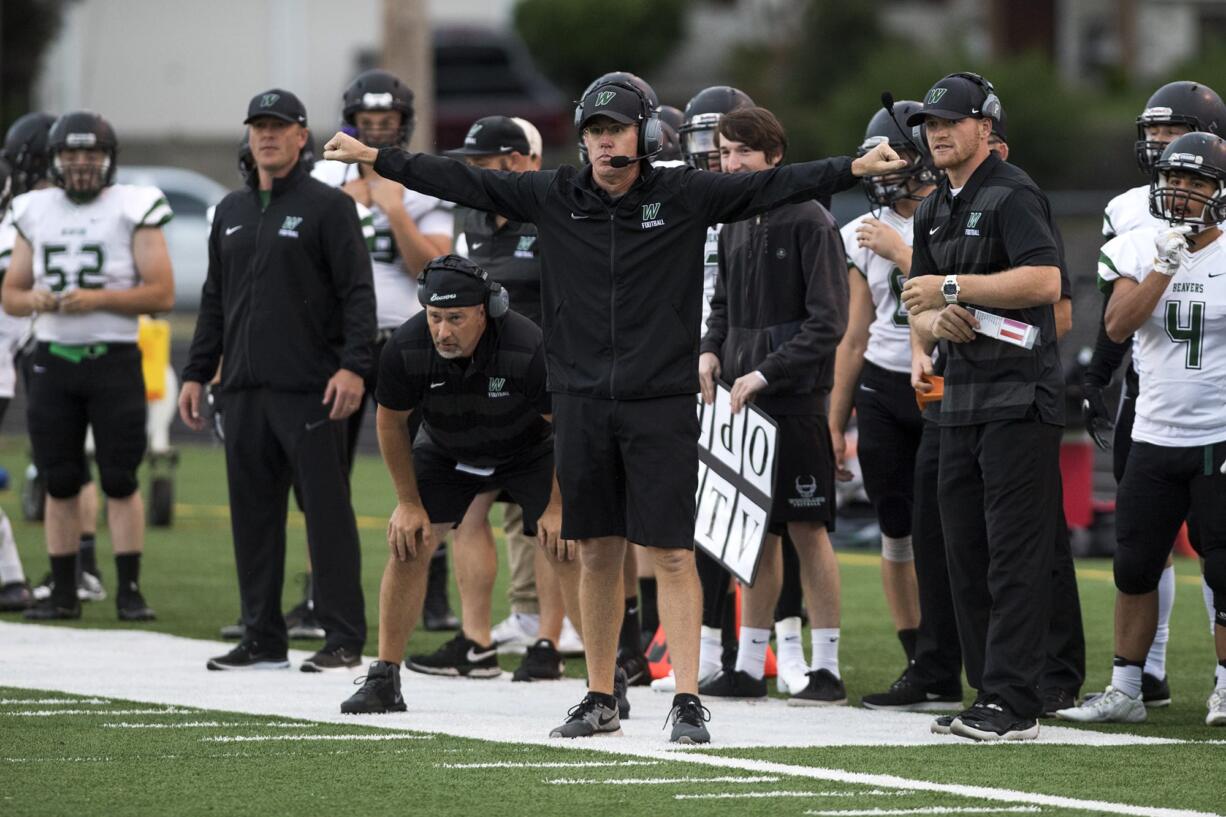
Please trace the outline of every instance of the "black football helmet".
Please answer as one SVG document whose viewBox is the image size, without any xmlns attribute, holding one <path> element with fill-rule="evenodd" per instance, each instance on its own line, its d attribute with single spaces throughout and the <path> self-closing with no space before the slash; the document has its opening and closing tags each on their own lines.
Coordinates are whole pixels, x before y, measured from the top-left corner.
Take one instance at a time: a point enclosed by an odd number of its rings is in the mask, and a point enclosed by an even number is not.
<svg viewBox="0 0 1226 817">
<path fill-rule="evenodd" d="M 1162 86 L 1151 95 L 1136 123 L 1138 137 L 1135 146 L 1136 161 L 1143 172 L 1150 174 L 1156 161 L 1162 156 L 1168 143 L 1147 140 L 1145 126 L 1160 125 L 1184 125 L 1194 132 L 1208 132 L 1219 136 L 1226 133 L 1226 105 L 1214 90 L 1203 84 L 1190 81 L 1176 81 Z"/>
<path fill-rule="evenodd" d="M 118 144 L 114 129 L 101 115 L 88 111 L 75 111 L 63 115 L 54 122 L 48 134 L 48 144 L 51 180 L 75 200 L 89 200 L 114 182 Z M 104 152 L 105 157 L 101 164 L 67 165 L 62 159 L 62 152 L 76 149 L 96 149 Z"/>
<path fill-rule="evenodd" d="M 1226 140 L 1212 133 L 1194 132 L 1179 137 L 1168 145 L 1153 167 L 1149 198 L 1150 213 L 1172 225 L 1187 224 L 1196 232 L 1226 222 Z M 1215 185 L 1215 193 L 1208 195 L 1181 188 L 1177 189 L 1170 186 L 1170 175 L 1176 171 L 1193 174 L 1209 180 Z M 1189 217 L 1187 206 L 1193 202 L 1203 204 L 1203 210 L 1198 218 Z"/>
<path fill-rule="evenodd" d="M 376 148 L 407 145 L 412 135 L 415 123 L 413 91 L 390 72 L 375 69 L 364 72 L 356 77 L 345 90 L 343 96 L 343 118 L 345 123 L 357 130 L 357 138 L 367 145 Z M 356 113 L 367 111 L 390 111 L 399 111 L 402 115 L 400 128 L 390 138 L 383 134 L 367 134 L 358 129 L 355 120 Z"/>
<path fill-rule="evenodd" d="M 612 71 L 599 76 L 588 85 L 575 103 L 575 109 L 574 120 L 576 129 L 579 129 L 582 112 L 581 104 L 591 91 L 601 85 L 613 83 L 630 84 L 637 88 L 644 96 L 653 110 L 660 110 L 659 97 L 650 84 L 636 74 L 626 71 Z M 590 162 L 581 134 L 578 140 L 578 152 L 581 165 L 585 165 Z"/>
<path fill-rule="evenodd" d="M 0 156 L 0 217 L 2 217 L 7 210 L 8 205 L 12 197 L 12 168 L 8 161 Z"/>
<path fill-rule="evenodd" d="M 682 154 L 687 162 L 697 169 L 718 171 L 720 167 L 718 150 L 715 143 L 717 129 L 720 118 L 731 111 L 754 106 L 754 101 L 744 92 L 729 86 L 711 86 L 697 93 L 687 104 L 683 113 L 684 121 L 679 130 Z"/>
<path fill-rule="evenodd" d="M 893 116 L 884 108 L 878 110 L 867 125 L 864 139 L 857 151 L 857 157 L 864 155 L 883 142 L 888 143 L 899 155 L 910 162 L 909 168 L 886 175 L 867 177 L 863 180 L 863 188 L 870 203 L 877 208 L 885 208 L 903 199 L 922 200 L 923 196 L 916 195 L 916 191 L 925 186 L 934 185 L 939 181 L 941 174 L 934 166 L 926 142 L 920 133 L 922 126 L 911 127 L 906 125 L 908 117 L 922 110 L 922 104 L 911 99 L 894 102 Z"/>
<path fill-rule="evenodd" d="M 658 111 L 663 136 L 662 147 L 656 159 L 662 161 L 677 161 L 683 158 L 680 143 L 679 130 L 684 122 L 684 114 L 680 109 L 669 105 L 661 105 Z"/>
<path fill-rule="evenodd" d="M 238 169 L 241 177 L 245 183 L 250 184 L 254 187 L 253 179 L 256 172 L 256 167 L 253 153 L 250 146 L 250 136 L 249 131 L 245 129 L 244 134 L 239 144 L 238 151 Z"/>
<path fill-rule="evenodd" d="M 47 177 L 48 169 L 48 133 L 55 120 L 54 116 L 40 112 L 31 112 L 17 119 L 7 131 L 1 156 L 8 161 L 11 169 L 13 195 L 19 195 L 33 188 L 35 184 Z"/>
</svg>

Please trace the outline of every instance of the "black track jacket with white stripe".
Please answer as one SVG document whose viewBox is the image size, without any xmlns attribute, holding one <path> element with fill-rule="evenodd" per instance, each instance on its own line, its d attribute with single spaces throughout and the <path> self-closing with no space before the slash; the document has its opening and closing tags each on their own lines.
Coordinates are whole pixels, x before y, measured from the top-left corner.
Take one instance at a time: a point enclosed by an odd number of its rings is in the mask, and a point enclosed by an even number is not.
<svg viewBox="0 0 1226 817">
<path fill-rule="evenodd" d="M 686 167 L 655 168 L 641 161 L 641 176 L 624 196 L 613 200 L 593 183 L 591 167 L 517 173 L 477 169 L 454 160 L 383 147 L 375 163 L 375 171 L 420 192 L 538 226 L 542 272 L 542 322 L 550 391 L 604 399 L 639 399 L 696 393 L 704 246 L 708 224 L 741 220 L 784 204 L 832 194 L 856 185 L 847 157 L 794 164 L 757 173 L 719 174 Z"/>
</svg>

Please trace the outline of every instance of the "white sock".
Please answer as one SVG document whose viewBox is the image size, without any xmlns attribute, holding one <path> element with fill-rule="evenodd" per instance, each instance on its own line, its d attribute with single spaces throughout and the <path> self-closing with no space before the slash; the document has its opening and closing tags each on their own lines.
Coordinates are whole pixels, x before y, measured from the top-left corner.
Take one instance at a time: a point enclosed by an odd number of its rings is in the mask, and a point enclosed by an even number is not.
<svg viewBox="0 0 1226 817">
<path fill-rule="evenodd" d="M 1166 677 L 1165 663 L 1167 644 L 1169 640 L 1169 625 L 1175 598 L 1175 572 L 1173 566 L 1167 566 L 1162 573 L 1158 586 L 1158 614 L 1155 635 L 1145 661 L 1144 672 L 1160 680 Z"/>
<path fill-rule="evenodd" d="M 812 659 L 811 669 L 816 670 L 827 669 L 837 678 L 840 678 L 838 652 L 840 633 L 840 628 L 828 628 L 818 629 L 811 629 Z"/>
<path fill-rule="evenodd" d="M 0 584 L 6 584 L 25 581 L 25 577 L 17 550 L 15 540 L 10 522 L 4 511 L 0 509 Z"/>
<path fill-rule="evenodd" d="M 1134 665 L 1114 665 L 1112 671 L 1111 686 L 1123 692 L 1133 698 L 1140 698 L 1141 690 L 1143 667 Z"/>
<path fill-rule="evenodd" d="M 722 667 L 722 645 L 721 640 L 722 634 L 719 628 L 702 626 L 700 638 L 699 679 L 709 678 Z"/>
<path fill-rule="evenodd" d="M 742 671 L 759 680 L 764 678 L 766 654 L 770 638 L 770 628 L 740 627 L 738 654 L 735 667 L 736 671 Z"/>
<path fill-rule="evenodd" d="M 1202 593 L 1204 602 L 1208 615 L 1210 631 L 1211 637 L 1215 637 L 1215 628 L 1216 614 L 1214 600 L 1214 591 L 1208 584 L 1202 574 Z"/>
<path fill-rule="evenodd" d="M 1220 661 L 1215 670 L 1215 690 L 1226 690 L 1226 666 L 1223 666 Z"/>
<path fill-rule="evenodd" d="M 802 637 L 802 622 L 800 617 L 790 617 L 774 623 L 777 642 L 777 658 L 779 667 L 802 666 L 808 666 L 805 660 Z"/>
</svg>

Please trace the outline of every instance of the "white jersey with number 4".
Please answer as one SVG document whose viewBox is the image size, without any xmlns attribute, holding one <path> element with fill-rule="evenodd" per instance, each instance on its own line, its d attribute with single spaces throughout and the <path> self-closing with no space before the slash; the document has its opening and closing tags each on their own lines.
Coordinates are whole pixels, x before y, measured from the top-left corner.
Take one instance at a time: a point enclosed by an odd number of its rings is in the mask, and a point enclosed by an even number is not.
<svg viewBox="0 0 1226 817">
<path fill-rule="evenodd" d="M 422 309 L 417 298 L 416 276 L 408 271 L 396 245 L 389 220 L 380 208 L 373 206 L 374 244 L 371 254 L 373 279 L 376 301 L 377 323 L 379 329 L 395 329 Z M 450 241 L 454 228 L 452 203 L 405 188 L 403 205 L 422 235 L 445 235 Z M 317 162 L 311 175 L 324 183 L 338 188 L 349 182 L 360 178 L 358 165 L 329 160 Z"/>
<path fill-rule="evenodd" d="M 127 290 L 141 283 L 132 252 L 134 230 L 143 227 L 162 227 L 173 215 L 163 193 L 155 187 L 117 184 L 104 188 L 94 199 L 83 203 L 73 202 L 60 187 L 32 191 L 16 198 L 12 204 L 14 225 L 33 248 L 34 288 L 48 290 L 61 296 L 78 289 Z M 78 314 L 40 313 L 34 329 L 37 340 L 74 344 L 109 342 L 136 342 L 138 331 L 138 316 L 108 311 L 95 311 Z"/>
<path fill-rule="evenodd" d="M 897 265 L 864 247 L 860 247 L 856 239 L 856 230 L 866 219 L 873 218 L 872 214 L 864 214 L 845 225 L 841 231 L 849 266 L 855 266 L 866 279 L 874 307 L 875 317 L 869 329 L 869 338 L 864 358 L 889 371 L 909 374 L 911 370 L 909 316 L 901 301 L 901 292 L 905 277 Z M 907 247 L 913 245 L 913 218 L 903 218 L 891 208 L 881 210 L 879 220 L 899 233 Z"/>
<path fill-rule="evenodd" d="M 1226 441 L 1226 235 L 1196 253 L 1182 252 L 1182 263 L 1148 318 L 1134 335 L 1134 355 L 1141 359 L 1139 393 L 1132 439 L 1169 447 L 1191 447 Z M 1099 278 L 1109 283 L 1124 277 L 1140 282 L 1150 275 L 1161 275 L 1153 270 L 1156 229 L 1141 229 L 1118 236 L 1103 245 L 1098 268 Z"/>
<path fill-rule="evenodd" d="M 1102 233 L 1108 239 L 1136 230 L 1146 228 L 1159 229 L 1165 227 L 1165 222 L 1153 216 L 1149 209 L 1149 184 L 1132 188 L 1111 199 L 1104 210 Z"/>
</svg>

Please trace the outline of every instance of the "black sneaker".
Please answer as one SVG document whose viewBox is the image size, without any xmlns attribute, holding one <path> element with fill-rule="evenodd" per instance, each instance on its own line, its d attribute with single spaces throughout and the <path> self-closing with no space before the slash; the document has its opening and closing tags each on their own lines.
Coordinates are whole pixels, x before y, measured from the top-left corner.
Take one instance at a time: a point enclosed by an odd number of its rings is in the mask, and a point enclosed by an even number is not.
<svg viewBox="0 0 1226 817">
<path fill-rule="evenodd" d="M 1142 674 L 1142 701 L 1147 708 L 1161 708 L 1171 705 L 1172 697 L 1168 677 L 1158 678 L 1151 674 Z"/>
<path fill-rule="evenodd" d="M 223 639 L 232 640 L 241 640 L 245 634 L 245 627 L 240 618 L 235 624 L 225 625 L 220 628 L 219 633 Z"/>
<path fill-rule="evenodd" d="M 934 734 L 949 735 L 951 732 L 952 721 L 958 716 L 953 714 L 947 714 L 936 717 L 930 725 L 930 731 Z"/>
<path fill-rule="evenodd" d="M 615 669 L 614 684 L 614 696 L 618 703 L 619 717 L 622 719 L 629 719 L 631 708 L 627 691 L 629 685 L 627 677 L 624 671 L 620 666 Z"/>
<path fill-rule="evenodd" d="M 81 619 L 81 605 L 79 599 L 73 598 L 69 601 L 57 599 L 54 594 L 37 602 L 23 611 L 23 619 L 40 621 Z"/>
<path fill-rule="evenodd" d="M 765 678 L 759 679 L 754 678 L 746 672 L 735 670 L 720 670 L 710 679 L 699 685 L 699 695 L 722 698 L 763 699 L 767 697 L 767 685 Z"/>
<path fill-rule="evenodd" d="M 588 693 L 579 704 L 569 710 L 567 720 L 561 725 L 550 731 L 549 738 L 573 738 L 609 735 L 621 735 L 620 717 L 616 706 L 610 706 L 607 697 L 602 695 L 598 698 L 595 693 Z"/>
<path fill-rule="evenodd" d="M 149 607 L 139 590 L 129 590 L 117 593 L 116 600 L 117 616 L 120 621 L 137 622 L 144 622 L 156 620 L 155 611 Z"/>
<path fill-rule="evenodd" d="M 1059 710 L 1077 707 L 1076 694 L 1065 689 L 1052 687 L 1043 691 L 1043 718 L 1055 718 Z"/>
<path fill-rule="evenodd" d="M 703 707 L 696 696 L 675 696 L 673 706 L 666 720 L 666 727 L 671 720 L 672 726 L 670 742 L 682 744 L 705 744 L 710 742 L 710 734 L 705 724 L 711 720 L 711 712 Z"/>
<path fill-rule="evenodd" d="M 978 741 L 1019 741 L 1036 739 L 1039 733 L 1039 727 L 1036 719 L 1019 717 L 997 700 L 992 699 L 986 702 L 976 704 L 953 719 L 949 727 L 952 734 Z"/>
<path fill-rule="evenodd" d="M 7 583 L 0 587 L 0 612 L 17 612 L 22 611 L 30 607 L 34 600 L 30 587 L 25 581 Z"/>
<path fill-rule="evenodd" d="M 922 686 L 913 682 L 908 669 L 895 681 L 887 691 L 863 696 L 860 702 L 864 707 L 877 710 L 908 711 L 928 712 L 935 711 L 947 711 L 958 712 L 962 710 L 961 684 L 952 685 L 944 689 Z"/>
<path fill-rule="evenodd" d="M 803 690 L 793 693 L 788 700 L 788 705 L 801 706 L 819 706 L 842 705 L 847 703 L 847 696 L 843 681 L 827 669 L 821 669 L 808 672 L 809 683 Z"/>
<path fill-rule="evenodd" d="M 555 680 L 563 677 L 565 666 L 564 659 L 549 639 L 540 639 L 527 648 L 521 664 L 515 671 L 512 678 L 512 682 L 530 682 L 536 680 Z"/>
<path fill-rule="evenodd" d="M 303 661 L 300 667 L 300 671 L 313 673 L 339 669 L 349 669 L 359 666 L 361 662 L 361 655 L 360 650 L 354 650 L 341 646 L 342 647 L 329 648 L 325 647 Z"/>
<path fill-rule="evenodd" d="M 469 639 L 461 632 L 433 653 L 411 656 L 406 662 L 406 667 L 413 671 L 426 674 L 457 677 L 492 678 L 499 676 L 502 672 L 497 660 L 497 652 L 496 645 L 482 646 Z"/>
<path fill-rule="evenodd" d="M 652 679 L 647 657 L 642 651 L 635 651 L 623 647 L 618 649 L 616 661 L 617 665 L 626 673 L 628 686 L 649 686 Z"/>
<path fill-rule="evenodd" d="M 314 640 L 326 638 L 326 632 L 315 616 L 313 605 L 309 600 L 304 600 L 285 614 L 285 620 L 288 638 L 295 640 Z"/>
<path fill-rule="evenodd" d="M 224 655 L 209 659 L 206 665 L 208 670 L 247 670 L 288 669 L 290 665 L 284 652 L 276 654 L 263 651 L 255 641 L 244 640 L 228 653 Z"/>
<path fill-rule="evenodd" d="M 341 704 L 340 710 L 342 714 L 384 714 L 390 712 L 404 712 L 407 708 L 401 693 L 399 664 L 377 660 L 371 663 L 366 675 L 355 680 L 354 684 L 361 684 L 361 688 Z"/>
</svg>

